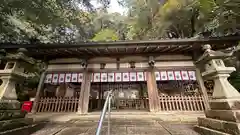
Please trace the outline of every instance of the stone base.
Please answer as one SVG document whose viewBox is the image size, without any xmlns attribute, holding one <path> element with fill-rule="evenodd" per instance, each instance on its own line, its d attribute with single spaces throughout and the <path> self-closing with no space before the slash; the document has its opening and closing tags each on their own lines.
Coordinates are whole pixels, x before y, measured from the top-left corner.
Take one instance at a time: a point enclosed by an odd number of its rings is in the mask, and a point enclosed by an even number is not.
<svg viewBox="0 0 240 135">
<path fill-rule="evenodd" d="M 218 131 L 203 127 L 199 126 L 195 126 L 194 128 L 196 132 L 197 131 L 199 134 L 204 135 L 232 135 L 230 134 Z"/>
<path fill-rule="evenodd" d="M 240 123 L 226 121 L 214 119 L 208 118 L 198 118 L 198 125 L 201 127 L 207 128 L 213 130 L 219 131 L 224 133 L 228 133 L 234 135 L 240 135 Z"/>
<path fill-rule="evenodd" d="M 26 112 L 22 112 L 21 109 L 21 103 L 16 100 L 0 100 L 0 121 L 3 120 L 7 120 L 20 118 L 24 118 L 26 114 Z"/>
<path fill-rule="evenodd" d="M 206 118 L 198 118 L 198 125 L 196 128 L 196 130 L 200 133 L 204 135 L 209 135 L 207 134 L 214 135 L 229 135 L 227 134 L 236 135 L 240 135 L 240 99 L 214 99 L 210 101 L 210 106 L 211 110 L 206 110 L 205 112 Z"/>
<path fill-rule="evenodd" d="M 235 122 L 239 123 L 240 121 L 240 110 L 206 110 L 205 113 L 206 117 L 209 118 L 221 120 L 233 122 Z"/>
<path fill-rule="evenodd" d="M 207 118 L 198 118 L 198 125 L 196 128 L 199 133 L 209 135 L 207 134 L 214 135 L 229 135 L 227 134 L 236 135 L 240 135 L 240 99 L 214 99 L 209 102 L 211 110 L 207 110 L 206 109 L 205 114 Z"/>
<path fill-rule="evenodd" d="M 213 99 L 209 102 L 211 110 L 240 110 L 240 96 L 239 99 Z"/>
<path fill-rule="evenodd" d="M 0 121 L 4 120 L 8 120 L 20 118 L 24 118 L 26 114 L 26 112 L 22 112 L 21 110 L 0 110 Z"/>
<path fill-rule="evenodd" d="M 21 108 L 21 103 L 19 101 L 15 100 L 0 100 L 0 110 L 20 110 Z"/>
</svg>

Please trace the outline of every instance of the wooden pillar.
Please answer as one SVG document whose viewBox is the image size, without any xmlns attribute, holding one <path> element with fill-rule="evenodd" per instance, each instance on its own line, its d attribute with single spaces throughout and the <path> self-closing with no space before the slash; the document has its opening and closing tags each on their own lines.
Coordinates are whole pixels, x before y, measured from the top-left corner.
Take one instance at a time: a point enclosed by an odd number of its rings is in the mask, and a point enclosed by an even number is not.
<svg viewBox="0 0 240 135">
<path fill-rule="evenodd" d="M 91 83 L 92 73 L 91 73 L 87 71 L 85 71 L 83 75 L 83 81 L 81 85 L 81 88 L 79 100 L 78 112 L 76 113 L 83 114 L 87 114 L 88 112 L 89 101 L 90 91 Z"/>
<path fill-rule="evenodd" d="M 210 109 L 208 97 L 207 91 L 204 85 L 204 82 L 202 77 L 201 72 L 199 68 L 196 68 L 196 77 L 197 81 L 199 84 L 201 90 L 203 94 L 203 98 L 205 106 L 205 110 L 209 110 Z"/>
<path fill-rule="evenodd" d="M 159 111 L 159 100 L 157 86 L 155 75 L 154 68 L 153 70 L 152 68 L 148 70 L 147 73 L 147 86 L 148 92 L 149 104 L 149 108 L 150 112 L 155 112 Z"/>
<path fill-rule="evenodd" d="M 40 93 L 43 88 L 44 84 L 44 82 L 46 75 L 46 71 L 44 71 L 41 75 L 38 86 L 37 91 L 33 105 L 32 110 L 31 112 L 34 113 L 36 113 L 38 104 L 37 104 L 39 101 L 40 97 Z"/>
<path fill-rule="evenodd" d="M 207 91 L 204 84 L 204 81 L 201 74 L 201 70 L 200 70 L 202 67 L 202 65 L 199 65 L 195 64 L 196 68 L 196 79 L 200 87 L 201 92 L 202 91 L 204 103 L 205 105 L 205 110 L 209 110 L 210 109 Z M 193 57 L 192 57 L 194 61 L 197 61 L 198 59 L 202 54 L 199 50 L 200 49 L 196 49 L 193 54 Z"/>
<path fill-rule="evenodd" d="M 99 92 L 99 99 L 97 101 L 97 109 L 100 110 L 102 109 L 102 104 L 103 96 L 101 95 L 103 95 L 102 91 L 102 87 L 101 86 L 98 87 L 99 89 L 98 88 Z"/>
</svg>

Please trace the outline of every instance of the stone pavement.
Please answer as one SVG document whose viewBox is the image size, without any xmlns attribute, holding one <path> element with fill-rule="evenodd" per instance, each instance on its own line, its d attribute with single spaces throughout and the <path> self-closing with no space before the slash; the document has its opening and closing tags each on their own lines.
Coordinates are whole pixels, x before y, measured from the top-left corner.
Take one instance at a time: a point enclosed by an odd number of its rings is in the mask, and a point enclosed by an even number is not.
<svg viewBox="0 0 240 135">
<path fill-rule="evenodd" d="M 114 118 L 120 118 L 124 117 L 129 118 L 139 117 L 144 118 L 158 118 L 162 120 L 163 121 L 167 121 L 186 122 L 195 122 L 197 121 L 197 117 L 205 117 L 204 113 L 202 112 L 166 112 L 154 113 L 146 112 L 132 111 L 134 112 L 126 111 L 127 112 L 122 111 L 120 112 L 111 112 L 111 117 Z M 56 122 L 65 122 L 74 119 L 99 119 L 100 115 L 100 112 L 94 112 L 90 113 L 87 115 L 79 115 L 75 113 L 52 113 L 48 112 L 50 113 L 42 113 L 32 114 L 28 114 L 27 117 L 32 118 L 36 121 L 44 121 L 44 120 Z"/>
<path fill-rule="evenodd" d="M 172 113 L 164 114 L 140 114 L 129 114 L 121 115 L 114 112 L 111 116 L 111 135 L 199 135 L 193 130 L 193 126 L 197 124 L 197 117 L 204 114 L 171 114 Z M 44 127 L 31 135 L 93 135 L 95 134 L 99 118 L 99 114 L 86 115 L 84 116 L 73 114 L 67 114 L 63 115 L 57 114 L 59 115 L 55 114 L 50 116 L 51 120 Z M 102 130 L 101 135 L 107 135 L 107 123 L 105 119 Z M 43 118 L 39 118 L 41 116 L 43 117 L 43 114 L 39 115 L 37 120 L 45 120 Z M 36 117 L 38 115 L 33 115 Z M 51 114 L 44 114 L 49 115 Z"/>
<path fill-rule="evenodd" d="M 168 122 L 164 122 L 160 120 L 148 119 L 137 119 L 133 120 L 117 119 L 112 119 L 111 124 L 111 135 L 199 135 L 193 130 L 193 126 L 197 123 L 188 123 Z M 31 135 L 94 135 L 96 131 L 97 125 L 97 121 L 77 120 L 72 120 L 65 123 L 49 123 L 42 129 L 41 129 Z M 101 133 L 102 135 L 106 135 L 107 133 L 107 123 L 105 122 Z"/>
</svg>

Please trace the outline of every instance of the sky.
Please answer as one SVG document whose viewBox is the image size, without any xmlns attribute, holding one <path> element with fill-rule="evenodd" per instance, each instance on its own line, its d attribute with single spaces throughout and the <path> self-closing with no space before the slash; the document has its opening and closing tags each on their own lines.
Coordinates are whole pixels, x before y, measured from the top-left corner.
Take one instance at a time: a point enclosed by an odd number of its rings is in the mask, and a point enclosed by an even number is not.
<svg viewBox="0 0 240 135">
<path fill-rule="evenodd" d="M 123 15 L 126 10 L 120 5 L 118 4 L 117 0 L 111 0 L 111 2 L 108 9 L 108 12 L 111 13 L 117 12 Z M 99 7 L 101 5 L 97 3 L 97 0 L 92 0 L 91 2 L 95 7 Z"/>
</svg>

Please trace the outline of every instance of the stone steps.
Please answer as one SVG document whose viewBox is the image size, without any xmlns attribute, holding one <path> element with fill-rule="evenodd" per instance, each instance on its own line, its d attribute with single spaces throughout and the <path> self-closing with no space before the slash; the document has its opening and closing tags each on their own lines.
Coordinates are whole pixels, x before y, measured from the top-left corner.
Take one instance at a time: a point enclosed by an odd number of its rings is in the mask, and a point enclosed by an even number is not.
<svg viewBox="0 0 240 135">
<path fill-rule="evenodd" d="M 206 117 L 215 119 L 228 121 L 235 122 L 240 122 L 240 110 L 209 110 L 205 111 L 205 113 Z"/>
<path fill-rule="evenodd" d="M 227 133 L 226 133 L 214 130 L 212 130 L 212 129 L 200 126 L 195 126 L 195 128 L 194 128 L 196 131 L 202 135 L 232 135 Z"/>
<path fill-rule="evenodd" d="M 209 129 L 216 130 L 222 132 L 228 133 L 234 135 L 240 135 L 239 129 L 240 127 L 240 123 L 238 123 L 226 121 L 216 119 L 208 118 L 198 118 L 198 123 L 200 127 L 204 127 Z"/>
</svg>

